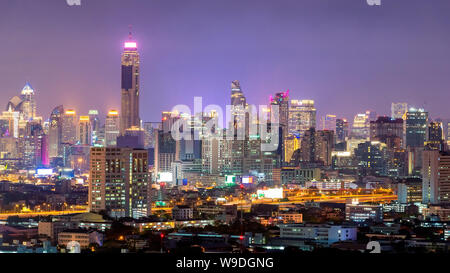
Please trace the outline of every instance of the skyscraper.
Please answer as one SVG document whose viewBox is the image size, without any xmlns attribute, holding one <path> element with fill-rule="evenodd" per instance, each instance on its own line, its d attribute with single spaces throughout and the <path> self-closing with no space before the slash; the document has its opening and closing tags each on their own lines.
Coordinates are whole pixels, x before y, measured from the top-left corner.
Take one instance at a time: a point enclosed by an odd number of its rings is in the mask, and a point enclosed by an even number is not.
<svg viewBox="0 0 450 273">
<path fill-rule="evenodd" d="M 101 124 L 100 123 L 99 114 L 98 110 L 89 110 L 89 116 L 91 127 L 92 133 L 91 142 L 92 145 L 99 144 L 99 137 Z"/>
<path fill-rule="evenodd" d="M 21 93 L 23 102 L 22 103 L 23 119 L 26 120 L 31 120 L 35 118 L 36 116 L 36 103 L 34 97 L 34 91 L 30 84 L 27 82 Z"/>
<path fill-rule="evenodd" d="M 117 144 L 117 138 L 120 134 L 120 129 L 119 114 L 116 110 L 112 110 L 108 112 L 105 123 L 105 146 L 108 147 L 116 146 Z"/>
<path fill-rule="evenodd" d="M 433 149 L 442 151 L 445 150 L 445 143 L 444 138 L 443 127 L 441 122 L 430 122 L 429 127 L 428 125 L 427 141 L 425 142 L 425 146 L 429 149 Z"/>
<path fill-rule="evenodd" d="M 368 111 L 364 114 L 360 113 L 355 116 L 354 119 L 351 132 L 351 136 L 354 138 L 361 139 L 368 139 L 370 135 L 370 122 L 368 114 Z"/>
<path fill-rule="evenodd" d="M 422 182 L 423 180 L 422 191 L 422 199 L 424 204 L 446 204 L 450 203 L 450 154 L 446 152 L 442 152 L 435 150 L 425 150 L 423 153 Z"/>
<path fill-rule="evenodd" d="M 61 156 L 62 149 L 61 148 L 62 139 L 63 121 L 64 109 L 62 105 L 55 108 L 52 112 L 50 116 L 49 132 L 48 143 L 48 154 L 49 158 L 52 158 Z"/>
<path fill-rule="evenodd" d="M 336 134 L 337 142 L 344 142 L 348 136 L 348 129 L 349 125 L 347 120 L 345 119 L 336 119 Z"/>
<path fill-rule="evenodd" d="M 70 109 L 65 111 L 65 112 L 62 116 L 62 143 L 73 145 L 77 143 L 77 131 L 78 123 L 77 116 L 75 110 Z"/>
<path fill-rule="evenodd" d="M 150 183 L 148 168 L 148 154 L 147 150 L 139 150 L 128 148 L 91 148 L 89 186 L 89 209 L 93 212 L 98 212 L 105 210 L 112 217 L 129 217 L 138 218 L 147 216 L 151 214 Z"/>
<path fill-rule="evenodd" d="M 88 116 L 80 116 L 78 130 L 78 143 L 82 145 L 91 145 L 91 139 L 92 135 L 90 117 Z"/>
<path fill-rule="evenodd" d="M 296 135 L 302 137 L 306 131 L 312 128 L 316 128 L 316 111 L 313 100 L 291 100 L 291 104 L 289 110 L 289 115 L 288 130 L 289 134 Z"/>
<path fill-rule="evenodd" d="M 337 117 L 336 115 L 328 114 L 326 116 L 322 117 L 322 130 L 330 130 L 336 132 L 336 127 Z"/>
<path fill-rule="evenodd" d="M 385 116 L 381 116 L 375 121 L 370 121 L 370 141 L 380 141 L 387 144 L 392 141 L 398 142 L 397 148 L 400 148 L 404 145 L 402 145 L 404 137 L 403 132 L 403 119 L 395 119 Z"/>
<path fill-rule="evenodd" d="M 231 106 L 233 107 L 232 120 L 230 126 L 237 130 L 239 128 L 247 128 L 248 123 L 247 121 L 248 115 L 246 111 L 248 105 L 247 104 L 246 99 L 242 91 L 239 80 L 236 80 L 231 83 Z"/>
<path fill-rule="evenodd" d="M 285 144 L 284 139 L 288 136 L 289 114 L 289 90 L 285 92 L 275 93 L 275 97 L 271 97 L 271 110 L 273 106 L 278 106 L 279 117 L 278 122 L 279 120 L 279 125 L 281 129 L 281 140 L 282 140 L 280 144 L 281 146 L 282 157 L 283 162 L 285 158 Z"/>
<path fill-rule="evenodd" d="M 137 43 L 132 41 L 131 32 L 130 34 L 129 41 L 125 42 L 124 47 L 124 51 L 121 58 L 121 71 L 122 76 L 121 83 L 121 105 L 120 128 L 120 134 L 124 135 L 127 129 L 134 127 L 140 127 L 139 106 L 140 84 L 139 86 L 140 72 L 140 58 L 137 49 Z"/>
<path fill-rule="evenodd" d="M 428 117 L 428 113 L 421 109 L 410 108 L 406 115 L 406 147 L 423 147 L 425 142 L 427 133 Z"/>
</svg>

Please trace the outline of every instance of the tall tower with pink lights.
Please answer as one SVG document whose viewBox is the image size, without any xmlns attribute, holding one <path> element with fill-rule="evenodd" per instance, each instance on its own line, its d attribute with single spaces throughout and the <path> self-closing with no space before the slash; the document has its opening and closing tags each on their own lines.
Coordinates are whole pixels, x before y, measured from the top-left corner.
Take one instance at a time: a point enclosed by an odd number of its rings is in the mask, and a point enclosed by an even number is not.
<svg viewBox="0 0 450 273">
<path fill-rule="evenodd" d="M 133 127 L 140 127 L 139 103 L 140 87 L 140 57 L 138 51 L 137 43 L 133 39 L 130 30 L 129 39 L 125 42 L 121 60 L 121 102 L 120 125 L 120 134 L 124 135 L 126 130 Z"/>
</svg>

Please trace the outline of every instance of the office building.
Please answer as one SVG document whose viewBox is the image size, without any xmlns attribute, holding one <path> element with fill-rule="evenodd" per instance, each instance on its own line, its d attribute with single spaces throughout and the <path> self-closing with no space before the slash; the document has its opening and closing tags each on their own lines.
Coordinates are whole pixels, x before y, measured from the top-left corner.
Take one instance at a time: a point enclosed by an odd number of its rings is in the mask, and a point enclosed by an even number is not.
<svg viewBox="0 0 450 273">
<path fill-rule="evenodd" d="M 84 145 L 91 146 L 92 142 L 92 134 L 90 117 L 88 116 L 80 116 L 78 126 L 78 142 L 76 142 L 80 145 Z"/>
<path fill-rule="evenodd" d="M 410 108 L 406 114 L 406 147 L 423 147 L 426 139 L 428 122 L 428 113 L 421 109 Z"/>
<path fill-rule="evenodd" d="M 337 143 L 340 143 L 346 141 L 346 139 L 349 135 L 349 124 L 347 120 L 345 119 L 336 119 L 336 139 Z"/>
<path fill-rule="evenodd" d="M 139 105 L 140 87 L 140 58 L 137 47 L 137 42 L 132 41 L 131 32 L 129 39 L 124 45 L 124 50 L 121 59 L 121 71 L 122 75 L 121 82 L 121 104 L 120 127 L 120 134 L 124 135 L 126 130 L 132 127 L 140 127 Z"/>
<path fill-rule="evenodd" d="M 436 150 L 425 150 L 423 153 L 422 182 L 422 200 L 424 204 L 450 204 L 450 153 Z"/>
<path fill-rule="evenodd" d="M 113 147 L 117 145 L 117 138 L 120 134 L 120 122 L 119 115 L 118 111 L 114 110 L 110 110 L 106 118 L 105 125 L 105 146 L 108 147 Z"/>
<path fill-rule="evenodd" d="M 90 162 L 89 189 L 89 208 L 91 212 L 97 212 L 106 211 L 112 218 L 129 217 L 138 218 L 147 216 L 151 214 L 151 208 L 150 191 L 151 187 L 150 180 L 150 175 L 148 167 L 148 154 L 147 150 L 140 150 L 128 148 L 91 148 Z"/>
<path fill-rule="evenodd" d="M 316 128 L 316 109 L 314 105 L 314 100 L 292 100 L 289 109 L 289 115 L 288 130 L 289 134 L 296 135 L 302 137 L 306 131 L 312 128 Z"/>
<path fill-rule="evenodd" d="M 69 109 L 70 110 L 66 110 L 62 116 L 62 143 L 71 145 L 75 145 L 77 142 L 77 135 L 78 121 L 77 116 L 75 110 Z"/>
</svg>

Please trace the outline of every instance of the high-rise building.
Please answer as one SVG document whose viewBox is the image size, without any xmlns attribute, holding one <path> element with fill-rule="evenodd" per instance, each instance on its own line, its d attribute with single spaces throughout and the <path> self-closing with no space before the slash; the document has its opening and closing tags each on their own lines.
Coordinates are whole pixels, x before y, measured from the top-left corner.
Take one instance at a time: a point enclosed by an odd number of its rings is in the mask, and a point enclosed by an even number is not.
<svg viewBox="0 0 450 273">
<path fill-rule="evenodd" d="M 313 100 L 291 100 L 289 111 L 289 122 L 288 128 L 289 134 L 296 135 L 302 137 L 305 132 L 311 128 L 316 128 L 316 111 Z"/>
<path fill-rule="evenodd" d="M 137 48 L 137 43 L 133 41 L 130 33 L 129 41 L 125 42 L 124 49 L 121 59 L 121 68 L 122 74 L 121 85 L 121 105 L 120 128 L 120 134 L 124 135 L 126 130 L 132 127 L 140 127 L 139 105 L 140 87 L 140 57 Z"/>
<path fill-rule="evenodd" d="M 364 114 L 360 113 L 355 116 L 354 119 L 351 132 L 351 136 L 352 138 L 363 139 L 369 139 L 370 133 L 370 120 L 367 112 Z"/>
<path fill-rule="evenodd" d="M 27 123 L 25 132 L 19 139 L 20 152 L 23 166 L 28 169 L 33 169 L 40 166 L 44 166 L 48 164 L 47 150 L 46 143 L 46 136 L 43 131 L 42 127 L 39 121 L 31 121 Z"/>
<path fill-rule="evenodd" d="M 429 149 L 433 149 L 442 151 L 445 150 L 445 143 L 444 138 L 443 127 L 441 122 L 430 122 L 428 126 L 427 139 L 425 143 L 425 146 Z"/>
<path fill-rule="evenodd" d="M 236 129 L 235 134 L 236 134 L 238 129 L 247 128 L 248 130 L 248 120 L 249 116 L 247 112 L 248 106 L 246 99 L 241 88 L 240 83 L 237 79 L 231 83 L 231 106 L 233 107 L 232 111 L 232 118 L 231 122 L 228 127 Z"/>
<path fill-rule="evenodd" d="M 49 125 L 48 140 L 48 154 L 49 158 L 58 157 L 62 155 L 62 145 L 61 145 L 63 138 L 63 121 L 64 109 L 62 105 L 57 107 L 51 112 Z"/>
<path fill-rule="evenodd" d="M 325 166 L 330 166 L 332 162 L 332 153 L 334 146 L 334 131 L 322 130 L 317 131 L 313 128 L 311 128 L 305 132 L 304 136 L 301 141 L 300 155 L 301 161 L 314 163 L 321 162 Z"/>
<path fill-rule="evenodd" d="M 81 145 L 86 145 L 91 146 L 91 140 L 92 136 L 91 125 L 90 117 L 88 116 L 80 116 L 79 120 L 78 129 L 78 143 Z"/>
<path fill-rule="evenodd" d="M 75 110 L 69 109 L 70 110 L 66 110 L 62 117 L 62 143 L 73 145 L 77 143 L 77 135 L 78 121 L 77 116 Z"/>
<path fill-rule="evenodd" d="M 7 105 L 6 110 L 8 112 L 18 112 L 21 120 L 27 121 L 32 120 L 36 118 L 36 103 L 34 97 L 34 91 L 30 84 L 26 83 L 25 87 L 22 90 L 20 96 L 15 96 L 11 98 Z"/>
<path fill-rule="evenodd" d="M 29 83 L 27 82 L 21 93 L 23 102 L 22 103 L 23 120 L 33 120 L 36 116 L 36 103 L 34 97 L 35 94 L 33 89 Z"/>
<path fill-rule="evenodd" d="M 279 120 L 280 128 L 281 126 L 283 132 L 283 136 L 286 137 L 287 136 L 287 132 L 289 119 L 289 90 L 285 92 L 276 93 L 275 96 L 270 99 L 271 106 L 276 105 L 279 107 Z"/>
<path fill-rule="evenodd" d="M 387 175 L 388 171 L 388 165 L 386 159 L 386 147 L 383 143 L 367 141 L 368 142 L 360 143 L 355 150 L 355 156 L 358 163 L 358 170 L 359 176 L 363 177 L 371 175 L 376 176 L 383 176 Z"/>
<path fill-rule="evenodd" d="M 112 147 L 117 145 L 117 138 L 120 134 L 120 124 L 119 115 L 118 111 L 114 110 L 110 110 L 112 111 L 109 111 L 105 121 L 105 146 L 108 147 Z"/>
<path fill-rule="evenodd" d="M 404 119 L 405 117 L 406 112 L 408 111 L 408 107 L 407 103 L 392 103 L 391 108 L 391 117 L 394 119 Z"/>
<path fill-rule="evenodd" d="M 157 134 L 156 143 L 154 153 L 155 151 L 155 162 L 154 166 L 155 174 L 169 172 L 171 171 L 171 165 L 176 159 L 176 153 L 177 151 L 176 146 L 176 142 L 173 138 L 171 132 L 165 132 L 161 130 Z"/>
<path fill-rule="evenodd" d="M 151 213 L 151 202 L 150 193 L 151 187 L 148 166 L 148 154 L 147 150 L 140 150 L 128 148 L 91 148 L 90 162 L 89 191 L 89 208 L 91 212 L 96 212 L 105 211 L 112 217 L 130 217 L 137 218 L 149 216 Z"/>
<path fill-rule="evenodd" d="M 422 202 L 426 204 L 450 204 L 450 153 L 433 150 L 425 150 L 423 153 L 422 179 L 423 183 L 422 188 Z"/>
<path fill-rule="evenodd" d="M 370 141 L 379 141 L 388 144 L 392 144 L 392 147 L 401 148 L 403 145 L 404 134 L 403 133 L 404 119 L 395 119 L 385 116 L 381 116 L 375 121 L 370 121 Z"/>
<path fill-rule="evenodd" d="M 407 147 L 423 147 L 426 139 L 428 122 L 428 113 L 421 109 L 410 108 L 406 114 L 406 123 L 405 127 L 406 131 L 406 143 L 405 143 Z"/>
<path fill-rule="evenodd" d="M 241 89 L 240 82 L 237 80 L 236 80 L 231 83 L 231 105 L 234 106 L 240 106 L 245 107 L 247 104 L 246 99 Z"/>
<path fill-rule="evenodd" d="M 289 90 L 285 91 L 287 92 L 283 92 L 277 93 L 276 92 L 275 97 L 271 97 L 271 99 L 270 106 L 272 110 L 274 106 L 277 106 L 278 108 L 279 119 L 278 120 L 281 134 L 281 138 L 282 142 L 279 144 L 281 145 L 282 159 L 284 162 L 285 158 L 285 144 L 284 139 L 288 136 L 289 114 Z"/>
<path fill-rule="evenodd" d="M 448 122 L 447 125 L 447 146 L 450 147 L 450 122 Z"/>
<path fill-rule="evenodd" d="M 99 140 L 99 133 L 101 125 L 100 121 L 99 114 L 98 110 L 89 110 L 89 115 L 91 130 L 92 131 L 91 144 L 92 146 L 97 145 L 101 145 L 100 141 Z"/>
<path fill-rule="evenodd" d="M 322 117 L 322 123 L 321 121 L 322 130 L 330 130 L 336 132 L 337 115 L 328 114 L 326 116 Z"/>
<path fill-rule="evenodd" d="M 162 123 L 160 122 L 144 122 L 143 124 L 143 128 L 145 132 L 145 146 L 147 149 L 150 148 L 154 148 L 155 146 L 157 130 L 160 130 L 162 127 Z"/>
<path fill-rule="evenodd" d="M 300 149 L 300 139 L 298 136 L 290 135 L 286 137 L 284 141 L 285 142 L 284 161 L 286 162 L 290 162 L 294 152 Z"/>
<path fill-rule="evenodd" d="M 349 125 L 349 124 L 347 120 L 345 119 L 336 119 L 336 135 L 337 141 L 338 143 L 346 141 L 346 138 L 348 137 L 349 131 L 348 133 Z"/>
</svg>

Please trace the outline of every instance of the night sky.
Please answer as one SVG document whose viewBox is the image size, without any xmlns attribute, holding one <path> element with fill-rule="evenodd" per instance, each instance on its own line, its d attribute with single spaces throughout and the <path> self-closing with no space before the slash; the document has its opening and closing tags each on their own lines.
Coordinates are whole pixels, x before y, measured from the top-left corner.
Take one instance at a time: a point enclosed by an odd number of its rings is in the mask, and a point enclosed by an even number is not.
<svg viewBox="0 0 450 273">
<path fill-rule="evenodd" d="M 381 114 L 390 114 L 390 103 L 396 100 L 428 109 L 432 117 L 450 118 L 450 0 L 383 0 L 380 7 L 368 6 L 365 0 L 82 0 L 82 7 L 69 7 L 64 0 L 0 0 L 0 107 L 4 108 L 11 97 L 18 94 L 28 80 L 37 92 L 38 114 L 47 119 L 52 109 L 59 104 L 76 109 L 79 114 L 87 114 L 89 109 L 99 109 L 103 117 L 110 108 L 120 109 L 120 56 L 130 23 L 141 54 L 141 118 L 145 121 L 160 121 L 161 111 L 170 109 L 177 104 L 193 105 L 193 96 L 202 96 L 205 104 L 224 105 L 230 101 L 230 82 L 238 79 L 250 104 L 267 104 L 270 95 L 290 88 L 292 99 L 315 99 L 319 117 L 328 113 L 352 119 L 356 113 L 371 109 Z"/>
</svg>

